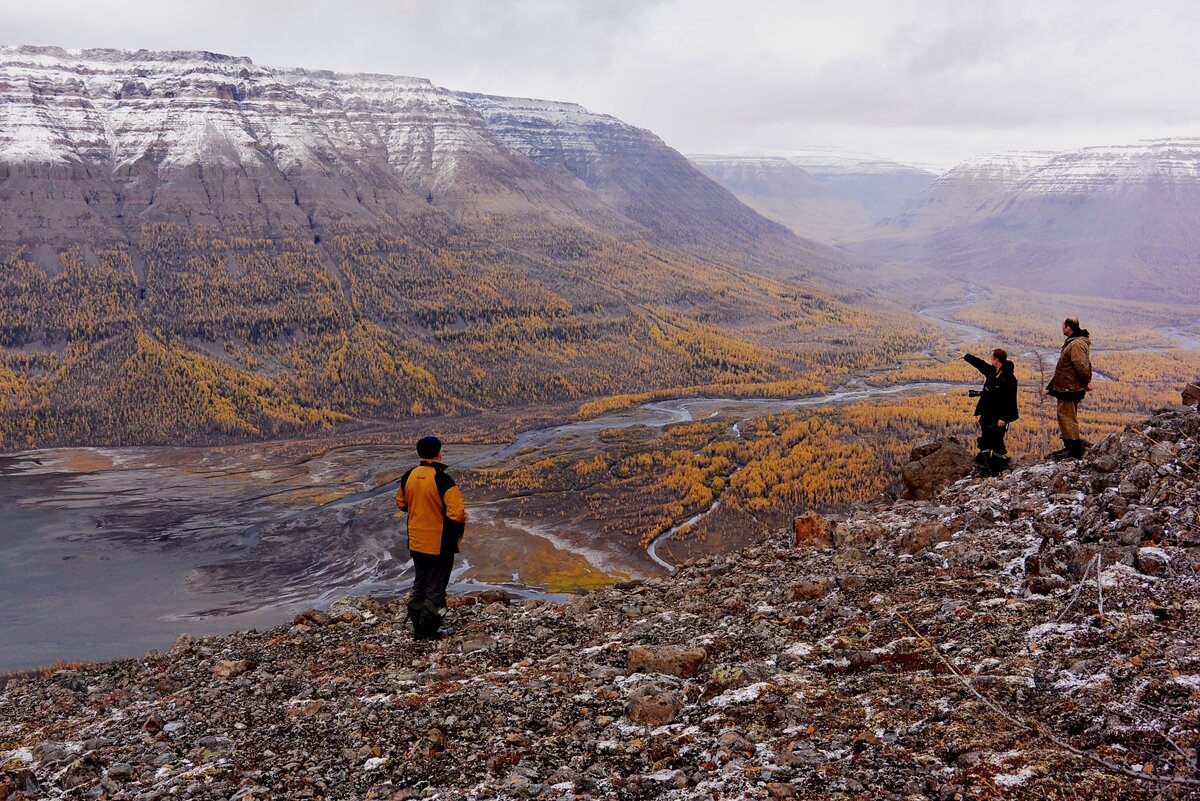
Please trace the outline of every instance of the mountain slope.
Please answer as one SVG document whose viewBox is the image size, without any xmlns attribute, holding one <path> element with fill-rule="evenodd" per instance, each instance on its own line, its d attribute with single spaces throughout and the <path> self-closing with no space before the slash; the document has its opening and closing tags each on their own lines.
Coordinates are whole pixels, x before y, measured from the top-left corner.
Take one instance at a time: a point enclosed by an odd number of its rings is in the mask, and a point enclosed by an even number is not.
<svg viewBox="0 0 1200 801">
<path fill-rule="evenodd" d="M 806 351 L 855 349 L 842 334 L 863 322 L 836 298 L 856 288 L 853 266 L 832 250 L 801 239 L 744 206 L 651 133 L 574 105 L 450 92 L 422 79 L 269 68 L 221 54 L 6 47 L 0 49 L 0 363 L 21 391 L 0 410 L 1 448 L 58 442 L 198 442 L 305 430 L 343 420 L 471 411 L 482 406 L 536 403 L 766 374 L 781 379 L 800 369 Z M 203 420 L 173 425 L 158 406 L 177 408 L 198 385 L 216 393 Z M 129 360 L 142 364 L 151 352 L 161 368 L 130 388 Z M 118 407 L 91 387 L 120 388 Z M 720 342 L 715 353 L 698 351 L 700 341 Z M 210 381 L 214 363 L 229 375 Z"/>
<path fill-rule="evenodd" d="M 894 215 L 905 203 L 935 180 L 941 172 L 940 168 L 924 165 L 900 163 L 871 154 L 830 147 L 812 148 L 766 151 L 758 155 L 781 157 L 803 169 L 822 183 L 837 197 L 856 203 L 878 218 Z"/>
<path fill-rule="evenodd" d="M 1052 155 L 1033 154 L 1015 159 L 1007 156 L 974 160 L 949 173 L 854 248 L 879 257 L 921 262 L 972 279 L 1064 292 L 1150 301 L 1192 302 L 1200 298 L 1200 290 L 1193 278 L 1200 250 L 1200 139 L 1153 140 L 1128 146 L 1096 147 Z"/>
</svg>

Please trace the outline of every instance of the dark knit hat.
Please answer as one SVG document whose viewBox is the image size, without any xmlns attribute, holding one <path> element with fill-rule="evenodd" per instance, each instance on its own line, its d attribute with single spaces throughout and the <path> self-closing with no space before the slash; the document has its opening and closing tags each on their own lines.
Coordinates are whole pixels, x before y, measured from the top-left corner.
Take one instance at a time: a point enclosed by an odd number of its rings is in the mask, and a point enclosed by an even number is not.
<svg viewBox="0 0 1200 801">
<path fill-rule="evenodd" d="M 441 440 L 434 436 L 426 436 L 419 440 L 416 447 L 418 456 L 424 459 L 431 459 L 435 458 L 440 454 L 442 446 Z"/>
</svg>

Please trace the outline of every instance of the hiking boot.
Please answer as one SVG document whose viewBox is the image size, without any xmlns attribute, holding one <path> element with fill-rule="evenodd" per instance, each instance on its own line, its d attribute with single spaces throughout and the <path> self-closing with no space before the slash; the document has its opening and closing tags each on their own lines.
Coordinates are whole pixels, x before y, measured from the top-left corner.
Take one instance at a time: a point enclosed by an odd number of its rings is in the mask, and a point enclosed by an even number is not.
<svg viewBox="0 0 1200 801">
<path fill-rule="evenodd" d="M 448 634 L 439 629 L 432 631 L 414 631 L 414 640 L 419 641 L 434 641 L 442 639 Z"/>
<path fill-rule="evenodd" d="M 1050 458 L 1057 460 L 1061 460 L 1070 458 L 1072 451 L 1072 444 L 1075 440 L 1069 440 L 1064 438 L 1063 440 L 1064 447 L 1050 454 Z"/>
<path fill-rule="evenodd" d="M 1077 459 L 1082 458 L 1085 450 L 1085 445 L 1084 440 L 1076 439 L 1070 441 L 1070 458 Z"/>
</svg>

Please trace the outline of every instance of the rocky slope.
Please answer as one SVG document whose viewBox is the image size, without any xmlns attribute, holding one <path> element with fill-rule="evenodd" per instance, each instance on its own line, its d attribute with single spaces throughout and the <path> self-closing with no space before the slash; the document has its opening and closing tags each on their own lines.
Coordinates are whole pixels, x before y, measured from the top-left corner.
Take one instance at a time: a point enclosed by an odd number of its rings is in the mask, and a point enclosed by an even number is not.
<svg viewBox="0 0 1200 801">
<path fill-rule="evenodd" d="M 1135 799 L 1200 797 L 1198 546 L 1200 542 L 1200 411 L 1176 406 L 1097 444 L 1081 463 L 1036 463 L 996 479 L 958 481 L 931 500 L 863 508 L 837 520 L 801 518 L 794 534 L 772 536 L 746 551 L 685 566 L 671 577 L 628 583 L 567 602 L 511 604 L 495 595 L 457 599 L 454 636 L 432 645 L 414 642 L 400 619 L 400 602 L 355 598 L 300 616 L 293 626 L 197 641 L 182 636 L 169 654 L 9 677 L 0 695 L 0 798 L 274 799 L 281 798 L 608 798 Z"/>
<path fill-rule="evenodd" d="M 1200 139 L 1168 139 L 1050 154 L 1044 153 L 1007 154 L 971 160 L 941 177 L 855 248 L 877 256 L 924 263 L 957 274 L 1018 286 L 1036 286 L 1047 291 L 1153 301 L 1188 302 L 1200 297 L 1194 280 L 1200 221 Z"/>
</svg>

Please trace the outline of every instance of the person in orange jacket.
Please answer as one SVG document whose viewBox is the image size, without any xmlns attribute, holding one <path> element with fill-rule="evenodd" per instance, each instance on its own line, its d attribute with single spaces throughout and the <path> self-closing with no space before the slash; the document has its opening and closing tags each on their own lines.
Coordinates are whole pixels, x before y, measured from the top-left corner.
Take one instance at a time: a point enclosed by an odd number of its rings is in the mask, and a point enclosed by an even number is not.
<svg viewBox="0 0 1200 801">
<path fill-rule="evenodd" d="M 467 520 L 464 497 L 454 481 L 445 471 L 446 466 L 442 461 L 442 443 L 437 437 L 427 436 L 418 441 L 416 450 L 421 463 L 407 472 L 400 479 L 396 496 L 396 507 L 406 513 L 410 555 L 413 559 L 415 575 L 408 607 L 409 617 L 413 622 L 415 636 L 419 639 L 436 639 L 446 612 L 446 589 L 452 572 L 455 554 L 459 551 Z"/>
</svg>

